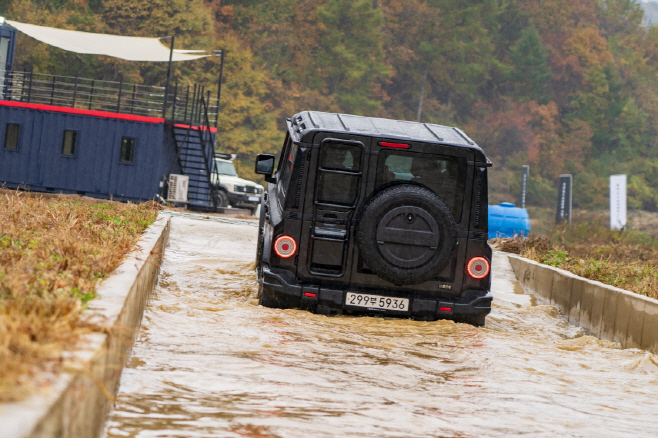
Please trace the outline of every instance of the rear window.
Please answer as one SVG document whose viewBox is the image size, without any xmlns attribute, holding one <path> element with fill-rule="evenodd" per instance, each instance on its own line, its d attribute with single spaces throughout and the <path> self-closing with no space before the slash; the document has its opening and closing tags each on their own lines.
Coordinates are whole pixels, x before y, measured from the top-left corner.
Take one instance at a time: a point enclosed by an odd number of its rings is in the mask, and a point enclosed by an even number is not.
<svg viewBox="0 0 658 438">
<path fill-rule="evenodd" d="M 377 186 L 396 181 L 410 181 L 424 185 L 439 195 L 450 209 L 456 221 L 460 222 L 465 187 L 466 173 L 466 159 L 401 151 L 385 150 L 380 154 L 378 167 Z"/>
</svg>

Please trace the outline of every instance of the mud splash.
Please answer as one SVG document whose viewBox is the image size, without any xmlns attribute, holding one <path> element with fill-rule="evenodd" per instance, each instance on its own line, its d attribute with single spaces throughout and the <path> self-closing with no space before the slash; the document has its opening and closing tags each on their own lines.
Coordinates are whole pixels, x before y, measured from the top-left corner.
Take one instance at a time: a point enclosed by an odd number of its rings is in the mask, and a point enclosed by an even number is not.
<svg viewBox="0 0 658 438">
<path fill-rule="evenodd" d="M 141 333 L 128 368 L 124 370 L 118 400 L 107 424 L 106 437 L 433 437 L 582 436 L 631 437 L 655 435 L 658 425 L 658 359 L 642 350 L 620 350 L 617 345 L 584 335 L 581 329 L 568 326 L 553 307 L 537 305 L 532 296 L 523 294 L 504 257 L 496 256 L 493 261 L 495 306 L 484 330 L 448 321 L 426 322 L 379 318 L 327 317 L 294 310 L 276 310 L 257 307 L 253 261 L 256 228 L 173 218 L 170 242 L 165 259 L 162 278 L 145 314 Z"/>
</svg>

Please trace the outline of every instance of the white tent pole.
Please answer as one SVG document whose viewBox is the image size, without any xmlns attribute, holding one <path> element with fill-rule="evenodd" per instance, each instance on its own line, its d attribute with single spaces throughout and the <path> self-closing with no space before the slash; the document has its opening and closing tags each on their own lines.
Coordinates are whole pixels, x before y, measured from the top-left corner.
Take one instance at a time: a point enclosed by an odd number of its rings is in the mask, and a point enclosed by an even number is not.
<svg viewBox="0 0 658 438">
<path fill-rule="evenodd" d="M 175 36 L 171 36 L 170 54 L 169 57 L 167 74 L 166 81 L 164 98 L 162 114 L 162 118 L 165 118 L 168 95 L 170 79 L 171 72 L 172 66 L 172 61 L 174 48 Z"/>
</svg>

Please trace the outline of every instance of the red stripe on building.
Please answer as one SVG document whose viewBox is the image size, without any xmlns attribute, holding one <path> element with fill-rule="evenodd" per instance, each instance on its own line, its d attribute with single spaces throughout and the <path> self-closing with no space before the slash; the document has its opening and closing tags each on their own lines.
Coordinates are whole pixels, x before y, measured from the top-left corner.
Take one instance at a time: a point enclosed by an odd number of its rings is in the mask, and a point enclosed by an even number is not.
<svg viewBox="0 0 658 438">
<path fill-rule="evenodd" d="M 191 129 L 195 130 L 199 130 L 200 129 L 203 131 L 207 131 L 208 129 L 207 127 L 202 125 L 198 126 L 191 126 Z M 190 125 L 184 124 L 173 124 L 174 127 L 179 128 L 187 129 L 190 128 Z M 215 133 L 217 132 L 217 128 L 211 127 L 209 128 L 211 133 Z"/>
<path fill-rule="evenodd" d="M 5 106 L 56 112 L 71 114 L 92 116 L 97 117 L 109 118 L 150 123 L 163 123 L 164 119 L 160 118 L 118 113 L 102 111 L 90 110 L 42 104 L 27 103 L 21 102 L 0 100 L 0 105 Z"/>
</svg>

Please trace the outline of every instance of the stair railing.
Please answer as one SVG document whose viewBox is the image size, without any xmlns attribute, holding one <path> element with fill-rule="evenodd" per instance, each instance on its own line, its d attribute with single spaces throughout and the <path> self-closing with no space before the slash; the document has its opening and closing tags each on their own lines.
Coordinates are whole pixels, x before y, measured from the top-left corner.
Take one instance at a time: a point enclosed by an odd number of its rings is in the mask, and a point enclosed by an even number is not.
<svg viewBox="0 0 658 438">
<path fill-rule="evenodd" d="M 199 127 L 199 135 L 203 151 L 204 160 L 206 165 L 208 180 L 210 189 L 211 201 L 213 208 L 218 208 L 217 202 L 218 188 L 212 183 L 212 171 L 214 168 L 214 148 L 208 113 L 208 108 L 203 95 L 201 95 L 200 104 L 201 102 L 200 109 L 204 118 Z M 204 134 L 204 132 L 207 133 L 207 140 Z"/>
<path fill-rule="evenodd" d="M 176 160 L 172 164 L 169 174 L 173 173 L 174 167 L 176 162 L 178 162 L 182 174 L 186 174 L 185 173 L 184 167 L 181 160 L 181 156 L 183 149 L 178 143 L 174 132 L 173 139 L 174 137 L 174 142 L 177 152 Z M 183 145 L 187 143 L 191 130 L 191 126 L 188 126 L 185 137 L 183 141 Z"/>
</svg>

